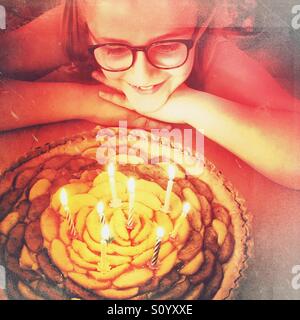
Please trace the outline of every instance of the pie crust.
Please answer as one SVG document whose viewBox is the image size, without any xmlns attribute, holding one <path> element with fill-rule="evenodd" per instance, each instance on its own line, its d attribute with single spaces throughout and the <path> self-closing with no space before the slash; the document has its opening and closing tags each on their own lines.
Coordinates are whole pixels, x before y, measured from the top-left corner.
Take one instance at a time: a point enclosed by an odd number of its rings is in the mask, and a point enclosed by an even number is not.
<svg viewBox="0 0 300 320">
<path fill-rule="evenodd" d="M 251 217 L 245 206 L 245 200 L 242 198 L 234 187 L 210 161 L 202 158 L 190 152 L 185 152 L 184 156 L 192 158 L 190 163 L 196 158 L 203 162 L 203 170 L 199 170 L 199 161 L 191 167 L 180 162 L 179 167 L 186 171 L 193 172 L 193 177 L 206 183 L 210 188 L 216 202 L 227 208 L 230 213 L 233 237 L 235 241 L 233 253 L 229 261 L 223 265 L 224 270 L 223 281 L 213 299 L 219 300 L 226 299 L 233 299 L 238 291 L 239 284 L 245 276 L 245 272 L 248 260 L 252 255 L 253 242 L 250 235 Z M 43 163 L 54 156 L 63 155 L 79 156 L 95 159 L 99 146 L 105 143 L 114 142 L 114 134 L 117 136 L 119 132 L 117 128 L 107 128 L 107 136 L 99 136 L 100 127 L 96 127 L 93 131 L 87 132 L 70 137 L 51 143 L 45 145 L 32 151 L 17 161 L 8 169 L 3 173 L 0 179 L 0 205 L 5 194 L 9 193 L 12 185 L 18 174 L 28 168 L 38 168 Z M 171 141 L 167 139 L 158 141 L 151 133 L 140 130 L 134 130 L 126 137 L 124 141 L 119 141 L 119 147 L 126 140 L 132 149 L 141 151 L 140 155 L 150 155 L 149 146 L 145 141 L 156 141 L 158 147 L 151 149 L 151 159 L 157 159 L 166 151 L 172 150 L 176 152 L 182 153 L 183 151 L 180 146 L 176 145 Z M 127 157 L 127 162 L 136 165 L 143 162 L 143 157 L 136 156 Z M 2 210 L 0 213 L 0 223 L 5 217 L 11 210 Z M 124 160 L 124 156 L 117 155 L 117 161 Z M 18 202 L 25 196 L 21 195 L 18 199 Z M 136 136 L 144 138 L 137 141 Z M 2 241 L 6 240 L 1 233 Z M 12 202 L 11 207 L 16 204 Z"/>
</svg>

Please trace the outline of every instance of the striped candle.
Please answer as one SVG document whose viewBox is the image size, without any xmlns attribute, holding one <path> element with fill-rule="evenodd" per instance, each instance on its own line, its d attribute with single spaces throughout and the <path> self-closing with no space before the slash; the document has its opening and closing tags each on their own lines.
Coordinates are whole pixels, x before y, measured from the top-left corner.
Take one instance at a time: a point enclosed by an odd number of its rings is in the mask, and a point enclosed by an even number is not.
<svg viewBox="0 0 300 320">
<path fill-rule="evenodd" d="M 99 202 L 97 205 L 97 212 L 99 216 L 101 226 L 102 225 L 106 224 L 105 223 L 104 205 L 104 203 L 103 202 Z"/>
<path fill-rule="evenodd" d="M 154 249 L 153 255 L 152 257 L 150 266 L 152 267 L 156 267 L 160 250 L 161 244 L 162 239 L 164 235 L 164 229 L 162 227 L 158 227 L 157 230 L 157 236 L 156 243 Z"/>
<path fill-rule="evenodd" d="M 73 238 L 77 237 L 77 233 L 76 231 L 74 222 L 69 209 L 68 202 L 68 197 L 65 188 L 62 188 L 60 195 L 60 200 L 66 214 L 66 218 L 68 223 L 70 234 Z"/>
</svg>

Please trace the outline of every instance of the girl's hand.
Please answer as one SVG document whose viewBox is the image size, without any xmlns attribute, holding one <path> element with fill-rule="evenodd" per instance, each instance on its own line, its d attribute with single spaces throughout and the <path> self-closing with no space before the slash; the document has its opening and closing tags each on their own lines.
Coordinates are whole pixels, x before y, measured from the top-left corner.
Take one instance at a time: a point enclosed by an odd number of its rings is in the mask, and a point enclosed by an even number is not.
<svg viewBox="0 0 300 320">
<path fill-rule="evenodd" d="M 93 73 L 92 71 L 92 77 L 100 83 L 99 88 L 98 86 L 99 92 L 99 96 L 104 99 L 118 106 L 129 109 L 130 110 L 134 110 L 134 109 L 130 104 L 126 96 L 122 91 L 121 84 L 120 80 L 115 80 L 107 79 L 102 73 L 98 71 L 94 71 Z"/>
<path fill-rule="evenodd" d="M 127 121 L 127 126 L 130 128 L 140 128 L 148 130 L 156 128 L 164 128 L 171 129 L 171 126 L 165 123 L 150 118 L 142 115 L 134 111 L 127 108 L 123 107 L 104 99 L 99 103 L 99 99 L 98 94 L 99 86 L 86 86 L 86 84 L 82 90 L 83 93 L 77 101 L 77 105 L 79 105 L 80 113 L 79 117 L 82 119 L 97 123 L 104 126 L 112 126 L 116 127 L 119 125 L 119 121 Z"/>
<path fill-rule="evenodd" d="M 103 103 L 100 107 L 100 109 L 98 105 L 97 111 L 92 114 L 84 116 L 83 118 L 92 122 L 94 122 L 104 126 L 111 126 L 115 127 L 119 126 L 119 121 L 127 121 L 127 126 L 130 128 L 139 128 L 143 129 L 148 130 L 159 128 L 171 129 L 171 126 L 165 123 L 144 116 L 138 113 L 116 105 L 112 104 Z"/>
<path fill-rule="evenodd" d="M 189 88 L 184 84 L 177 88 L 174 93 L 170 96 L 168 100 L 160 109 L 156 111 L 151 113 L 147 113 L 143 112 L 143 106 L 134 109 L 130 104 L 126 96 L 121 89 L 121 84 L 119 80 L 115 80 L 107 79 L 101 72 L 96 71 L 92 73 L 93 78 L 100 82 L 99 91 L 99 96 L 103 99 L 108 101 L 114 104 L 130 110 L 134 110 L 139 113 L 157 120 L 172 123 L 185 123 L 185 116 L 187 111 L 186 109 L 192 102 L 190 97 L 193 90 Z"/>
</svg>

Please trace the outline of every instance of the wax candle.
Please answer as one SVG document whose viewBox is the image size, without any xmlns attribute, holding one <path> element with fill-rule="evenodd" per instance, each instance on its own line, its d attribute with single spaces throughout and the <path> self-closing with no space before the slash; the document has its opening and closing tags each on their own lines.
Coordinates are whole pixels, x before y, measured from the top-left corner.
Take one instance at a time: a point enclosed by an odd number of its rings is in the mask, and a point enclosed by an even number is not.
<svg viewBox="0 0 300 320">
<path fill-rule="evenodd" d="M 99 202 L 97 205 L 96 210 L 97 208 L 97 212 L 99 216 L 100 222 L 102 225 L 105 224 L 105 219 L 104 208 L 104 204 L 103 202 Z"/>
<path fill-rule="evenodd" d="M 63 187 L 60 193 L 60 200 L 64 210 L 66 214 L 66 218 L 68 223 L 69 229 L 69 230 L 71 237 L 76 237 L 77 235 L 77 234 L 72 216 L 71 215 L 68 204 L 68 196 L 66 191 Z"/>
<path fill-rule="evenodd" d="M 157 264 L 159 254 L 161 245 L 161 242 L 164 235 L 164 229 L 162 227 L 158 227 L 156 233 L 157 234 L 156 243 L 154 248 L 153 255 L 151 260 L 150 267 L 155 268 Z"/>
<path fill-rule="evenodd" d="M 105 225 L 103 225 L 101 232 L 101 249 L 100 247 L 101 252 L 100 261 L 98 265 L 98 271 L 102 272 L 106 272 L 110 270 L 110 267 L 107 258 L 107 251 L 108 241 L 110 237 L 110 232 L 109 227 L 106 223 Z"/>
<path fill-rule="evenodd" d="M 109 180 L 111 191 L 112 198 L 111 205 L 114 208 L 118 207 L 122 204 L 121 203 L 120 199 L 118 199 L 117 195 L 115 179 L 115 168 L 113 163 L 110 163 L 108 166 L 108 170 Z"/>
<path fill-rule="evenodd" d="M 129 200 L 128 217 L 127 226 L 128 228 L 132 228 L 133 224 L 134 203 L 135 199 L 135 182 L 134 178 L 129 178 L 128 181 L 128 185 L 127 185 L 129 196 Z"/>
<path fill-rule="evenodd" d="M 173 187 L 173 181 L 175 177 L 176 172 L 176 169 L 174 165 L 169 165 L 168 170 L 168 174 L 169 178 L 167 186 L 167 188 L 165 196 L 165 200 L 163 208 L 164 213 L 165 212 L 169 212 L 170 202 L 172 189 Z"/>
<path fill-rule="evenodd" d="M 170 236 L 171 238 L 175 239 L 177 235 L 179 229 L 190 210 L 191 208 L 190 204 L 187 202 L 186 201 L 183 205 L 183 209 L 181 214 L 179 218 L 178 218 L 176 222 L 173 230 Z"/>
</svg>

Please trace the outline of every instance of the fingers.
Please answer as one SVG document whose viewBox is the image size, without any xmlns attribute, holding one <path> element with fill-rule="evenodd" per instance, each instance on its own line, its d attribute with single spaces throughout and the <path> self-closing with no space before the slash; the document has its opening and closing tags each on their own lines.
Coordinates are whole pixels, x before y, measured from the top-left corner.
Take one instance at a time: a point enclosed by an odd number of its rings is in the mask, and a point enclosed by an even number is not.
<svg viewBox="0 0 300 320">
<path fill-rule="evenodd" d="M 139 115 L 135 119 L 134 125 L 141 128 L 171 128 L 171 126 L 166 126 L 166 123 L 161 121 L 170 122 L 170 114 L 168 110 L 163 111 L 161 110 L 158 115 L 158 112 L 154 112 L 148 115 L 152 118 L 148 118 L 145 114 L 142 117 L 142 112 L 134 112 L 135 115 Z M 111 88 L 105 86 L 101 86 L 101 90 L 98 92 L 100 98 L 116 106 L 122 107 L 125 111 L 127 109 L 131 111 L 135 110 L 130 104 L 125 94 L 119 92 Z"/>
<path fill-rule="evenodd" d="M 99 93 L 100 98 L 117 105 L 128 109 L 133 110 L 133 109 L 129 104 L 127 99 L 124 93 L 118 89 L 118 87 L 113 85 L 110 80 L 106 79 L 104 75 L 100 72 L 99 71 L 95 71 L 93 72 L 92 73 L 92 77 L 104 85 L 100 85 L 99 89 Z"/>
<path fill-rule="evenodd" d="M 104 87 L 106 86 L 101 86 L 99 89 L 99 97 L 105 100 L 114 104 L 128 109 L 133 110 L 133 109 L 128 102 L 127 97 L 122 93 L 110 88 Z"/>
<path fill-rule="evenodd" d="M 148 118 L 141 115 L 133 111 L 117 106 L 110 104 L 104 104 L 106 105 L 101 105 L 99 109 L 99 113 L 93 120 L 102 125 L 107 126 L 118 126 L 120 121 L 127 121 L 128 128 L 136 128 L 148 130 L 155 129 L 161 129 L 163 128 L 171 130 L 171 126 L 163 122 Z"/>
<path fill-rule="evenodd" d="M 112 112 L 107 112 L 110 114 L 112 122 L 115 123 L 117 118 L 119 120 L 125 120 L 123 112 L 127 112 L 127 115 L 128 127 L 147 129 L 162 129 L 162 128 L 171 130 L 172 126 L 160 121 L 148 118 L 140 114 L 133 111 L 135 109 L 130 105 L 128 100 L 126 96 L 123 92 L 119 91 L 112 86 L 102 73 L 98 71 L 94 71 L 92 74 L 93 78 L 104 84 L 100 85 L 98 94 L 100 98 L 114 105 L 116 109 L 116 113 Z"/>
<path fill-rule="evenodd" d="M 92 77 L 96 80 L 110 88 L 112 88 L 118 91 L 122 90 L 121 89 L 120 85 L 120 81 L 112 80 L 113 79 L 108 79 L 104 76 L 102 72 L 98 71 L 93 71 L 92 73 Z"/>
<path fill-rule="evenodd" d="M 107 80 L 103 74 L 101 72 L 97 71 L 93 71 L 92 74 L 91 74 L 94 79 L 98 81 L 106 84 Z"/>
<path fill-rule="evenodd" d="M 158 129 L 166 129 L 171 130 L 172 127 L 169 125 L 165 123 L 147 118 L 145 117 L 138 117 L 130 123 L 133 127 L 138 128 L 147 129 L 145 130 Z"/>
</svg>

